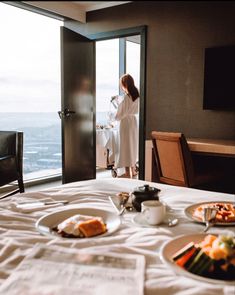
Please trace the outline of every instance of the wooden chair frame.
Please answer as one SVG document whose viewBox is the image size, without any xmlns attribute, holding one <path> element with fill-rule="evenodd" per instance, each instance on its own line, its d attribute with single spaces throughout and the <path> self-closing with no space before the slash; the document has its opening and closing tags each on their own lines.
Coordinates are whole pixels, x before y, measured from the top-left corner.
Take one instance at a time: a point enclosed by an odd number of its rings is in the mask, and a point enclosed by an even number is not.
<svg viewBox="0 0 235 295">
<path fill-rule="evenodd" d="M 160 132 L 154 131 L 151 133 L 153 146 L 154 155 L 156 163 L 158 175 L 158 180 L 161 182 L 173 185 L 188 187 L 191 187 L 193 184 L 194 173 L 192 157 L 188 147 L 187 142 L 183 134 L 181 133 L 176 133 Z M 158 150 L 156 142 L 158 140 L 169 141 L 178 143 L 179 149 L 179 153 L 182 166 L 183 176 L 184 180 L 182 181 L 165 177 L 163 176 L 160 161 Z"/>
</svg>

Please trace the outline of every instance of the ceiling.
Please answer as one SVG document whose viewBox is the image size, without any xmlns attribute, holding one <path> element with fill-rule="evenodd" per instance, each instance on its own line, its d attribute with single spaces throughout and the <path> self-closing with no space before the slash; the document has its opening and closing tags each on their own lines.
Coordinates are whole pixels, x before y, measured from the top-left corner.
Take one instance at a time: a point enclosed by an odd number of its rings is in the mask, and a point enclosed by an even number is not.
<svg viewBox="0 0 235 295">
<path fill-rule="evenodd" d="M 126 40 L 134 43 L 140 44 L 141 38 L 140 40 L 140 35 L 133 35 L 135 36 L 130 36 L 126 37 Z"/>
<path fill-rule="evenodd" d="M 71 1 L 74 3 L 81 9 L 85 11 L 85 12 L 92 11 L 100 9 L 102 9 L 114 6 L 125 4 L 133 1 Z"/>
<path fill-rule="evenodd" d="M 35 7 L 42 9 L 46 11 L 52 12 L 62 16 L 68 17 L 74 20 L 84 23 L 86 22 L 86 14 L 87 12 L 106 8 L 120 5 L 125 4 L 126 4 L 133 1 L 22 1 L 22 2 Z"/>
</svg>

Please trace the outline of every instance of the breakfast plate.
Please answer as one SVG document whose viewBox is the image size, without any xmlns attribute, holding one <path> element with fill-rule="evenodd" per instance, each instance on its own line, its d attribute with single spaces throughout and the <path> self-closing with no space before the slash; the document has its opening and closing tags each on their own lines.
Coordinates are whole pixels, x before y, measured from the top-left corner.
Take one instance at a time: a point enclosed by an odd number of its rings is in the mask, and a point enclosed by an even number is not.
<svg viewBox="0 0 235 295">
<path fill-rule="evenodd" d="M 202 219 L 197 216 L 194 215 L 196 209 L 202 206 L 213 206 L 216 204 L 225 204 L 232 205 L 233 207 L 234 203 L 233 202 L 225 201 L 213 201 L 209 202 L 203 202 L 194 204 L 187 207 L 186 207 L 184 211 L 186 216 L 191 220 L 194 221 L 201 223 L 205 223 Z M 234 226 L 235 224 L 235 222 L 225 222 L 219 221 L 217 220 L 215 224 L 215 225 L 228 226 Z M 235 214 L 235 210 L 234 208 L 234 212 Z"/>
<path fill-rule="evenodd" d="M 234 285 L 235 281 L 233 280 L 225 280 L 213 278 L 208 277 L 197 274 L 190 272 L 184 268 L 176 264 L 172 257 L 179 251 L 188 244 L 192 242 L 196 244 L 202 242 L 208 234 L 203 233 L 205 234 L 195 234 L 179 236 L 166 242 L 161 249 L 160 253 L 160 257 L 163 263 L 165 264 L 177 274 L 180 275 L 186 276 L 190 278 L 206 282 L 208 283 L 226 285 Z"/>
<path fill-rule="evenodd" d="M 70 217 L 78 214 L 83 215 L 87 215 L 97 217 L 101 217 L 106 225 L 107 229 L 105 233 L 98 235 L 94 237 L 90 237 L 89 239 L 94 238 L 98 238 L 110 235 L 116 231 L 120 227 L 121 221 L 120 217 L 113 213 L 107 210 L 104 210 L 92 208 L 68 208 L 68 209 L 52 212 L 48 214 L 43 216 L 36 222 L 35 226 L 38 231 L 42 234 L 48 236 L 56 238 L 61 237 L 58 233 L 53 230 L 59 224 Z M 68 238 L 70 239 L 83 240 L 87 238 Z"/>
</svg>

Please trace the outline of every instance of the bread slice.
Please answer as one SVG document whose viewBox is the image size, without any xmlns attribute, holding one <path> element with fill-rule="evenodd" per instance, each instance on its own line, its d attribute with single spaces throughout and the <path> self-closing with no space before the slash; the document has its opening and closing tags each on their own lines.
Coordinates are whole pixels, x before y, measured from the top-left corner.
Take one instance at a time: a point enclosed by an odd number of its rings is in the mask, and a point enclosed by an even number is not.
<svg viewBox="0 0 235 295">
<path fill-rule="evenodd" d="M 93 219 L 82 222 L 79 225 L 79 229 L 82 234 L 86 237 L 90 237 L 98 235 L 106 232 L 107 230 L 106 225 L 99 219 L 93 218 Z"/>
</svg>

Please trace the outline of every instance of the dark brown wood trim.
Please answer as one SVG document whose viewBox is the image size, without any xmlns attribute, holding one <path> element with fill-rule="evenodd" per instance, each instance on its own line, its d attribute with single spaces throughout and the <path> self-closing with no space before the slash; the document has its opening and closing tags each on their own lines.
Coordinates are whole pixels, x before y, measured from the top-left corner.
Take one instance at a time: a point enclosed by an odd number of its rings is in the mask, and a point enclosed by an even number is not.
<svg viewBox="0 0 235 295">
<path fill-rule="evenodd" d="M 139 179 L 144 180 L 145 176 L 145 149 L 146 127 L 146 64 L 147 42 L 147 26 L 141 26 L 123 29 L 115 31 L 104 32 L 93 34 L 86 36 L 88 38 L 92 40 L 97 41 L 112 39 L 117 38 L 122 38 L 127 36 L 140 35 L 141 39 L 141 43 L 140 44 L 141 48 L 140 67 L 140 101 L 139 124 Z"/>
</svg>

